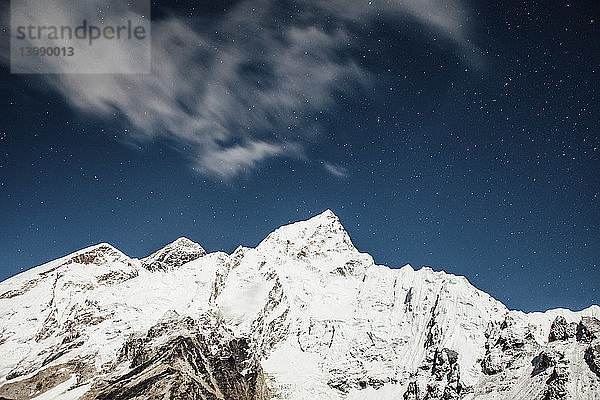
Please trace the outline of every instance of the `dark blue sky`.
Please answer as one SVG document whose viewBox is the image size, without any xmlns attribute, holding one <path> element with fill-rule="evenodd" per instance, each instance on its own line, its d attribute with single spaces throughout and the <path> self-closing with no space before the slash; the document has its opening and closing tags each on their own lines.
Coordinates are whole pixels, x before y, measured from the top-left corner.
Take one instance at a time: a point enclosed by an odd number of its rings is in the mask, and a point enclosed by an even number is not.
<svg viewBox="0 0 600 400">
<path fill-rule="evenodd" d="M 248 62 L 227 76 L 203 60 L 187 57 L 176 72 L 160 77 L 175 87 L 189 83 L 181 98 L 206 96 L 206 82 L 226 83 L 255 115 L 238 114 L 237 104 L 224 101 L 207 116 L 203 110 L 182 114 L 191 121 L 215 118 L 228 136 L 203 148 L 190 137 L 212 137 L 201 128 L 181 134 L 189 125 L 168 124 L 159 110 L 152 114 L 150 129 L 134 117 L 139 107 L 161 98 L 144 95 L 142 82 L 128 81 L 139 100 L 133 107 L 121 97 L 110 98 L 110 112 L 94 100 L 108 94 L 90 90 L 90 99 L 80 100 L 77 93 L 107 76 L 82 76 L 77 83 L 54 76 L 11 75 L 5 63 L 0 70 L 0 221 L 0 279 L 95 243 L 109 242 L 130 256 L 141 257 L 184 235 L 210 250 L 232 251 L 239 244 L 254 246 L 278 225 L 310 217 L 328 208 L 337 213 L 359 250 L 371 253 L 378 263 L 396 267 L 411 263 L 466 276 L 473 284 L 511 307 L 529 311 L 560 307 L 579 309 L 599 303 L 600 191 L 599 131 L 600 5 L 596 2 L 515 2 L 487 5 L 471 2 L 450 3 L 460 8 L 439 14 L 451 21 L 441 27 L 422 16 L 421 6 L 410 10 L 384 8 L 370 15 L 332 10 L 311 14 L 309 2 L 280 2 L 257 17 L 255 25 L 227 24 L 247 9 L 241 3 L 153 5 L 154 27 L 169 17 L 197 33 L 198 47 L 210 45 L 229 55 L 242 53 Z M 297 58 L 293 32 L 309 32 L 308 63 Z M 264 155 L 244 161 L 251 143 L 270 143 Z M 172 47 L 154 48 L 154 67 L 166 64 Z M 153 44 L 174 28 L 153 29 Z M 264 90 L 274 90 L 277 104 L 260 97 Z M 266 32 L 273 41 L 254 40 L 251 35 Z M 304 95 L 310 107 L 286 100 Z M 443 4 L 433 0 L 422 3 L 429 7 Z M 206 105 L 207 96 L 192 104 Z M 246 41 L 234 36 L 243 30 Z"/>
</svg>

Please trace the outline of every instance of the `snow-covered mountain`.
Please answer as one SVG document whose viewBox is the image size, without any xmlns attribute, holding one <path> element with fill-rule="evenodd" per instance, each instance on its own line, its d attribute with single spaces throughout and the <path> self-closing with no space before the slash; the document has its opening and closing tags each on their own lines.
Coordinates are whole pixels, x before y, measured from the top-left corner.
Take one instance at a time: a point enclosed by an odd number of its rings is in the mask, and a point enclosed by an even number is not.
<svg viewBox="0 0 600 400">
<path fill-rule="evenodd" d="M 0 283 L 0 398 L 11 399 L 464 399 L 600 399 L 600 307 L 594 306 L 579 312 L 561 309 L 538 313 L 512 311 L 461 277 L 425 268 L 414 270 L 409 264 L 397 270 L 374 264 L 372 257 L 356 249 L 337 217 L 329 210 L 311 219 L 282 227 L 269 234 L 256 248 L 238 247 L 231 255 L 222 252 L 208 253 L 199 245 L 183 237 L 144 259 L 130 258 L 107 243 L 93 246 L 22 273 Z"/>
</svg>

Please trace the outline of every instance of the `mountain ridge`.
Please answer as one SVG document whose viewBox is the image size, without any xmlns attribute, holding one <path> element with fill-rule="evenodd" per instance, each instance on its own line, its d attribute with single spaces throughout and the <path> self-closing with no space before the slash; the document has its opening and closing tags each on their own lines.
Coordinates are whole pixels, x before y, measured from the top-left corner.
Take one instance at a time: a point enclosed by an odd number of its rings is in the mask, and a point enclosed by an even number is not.
<svg viewBox="0 0 600 400">
<path fill-rule="evenodd" d="M 593 305 L 581 311 L 558 309 L 536 314 L 511 310 L 464 278 L 426 267 L 415 270 L 409 265 L 395 269 L 375 264 L 370 254 L 358 252 L 336 215 L 330 209 L 312 218 L 277 228 L 254 248 L 239 246 L 233 253 L 207 252 L 198 244 L 182 237 L 142 259 L 129 258 L 108 243 L 91 246 L 29 270 L 0 283 L 0 354 L 0 397 L 10 393 L 25 393 L 36 380 L 55 381 L 58 387 L 74 377 L 78 380 L 56 396 L 66 398 L 85 386 L 88 397 L 140 389 L 130 378 L 148 383 L 151 393 L 168 393 L 177 382 L 200 390 L 193 382 L 206 381 L 211 393 L 239 393 L 231 387 L 243 388 L 255 398 L 268 396 L 274 399 L 344 398 L 487 399 L 502 387 L 507 399 L 559 399 L 561 395 L 598 397 L 596 334 L 570 334 L 560 332 L 593 332 L 596 325 L 583 318 L 600 318 L 600 307 Z M 176 329 L 159 335 L 195 360 L 182 370 L 180 353 L 164 358 L 162 342 L 155 339 L 164 315 L 178 315 L 173 324 L 188 332 L 191 321 L 215 320 L 217 328 L 194 328 L 192 336 L 179 337 Z M 232 372 L 222 375 L 189 371 L 222 364 L 212 357 L 226 357 L 202 338 L 230 334 L 248 344 L 244 351 L 230 339 L 222 341 L 233 355 Z M 134 347 L 147 366 L 137 372 L 125 349 Z M 161 378 L 149 373 L 157 368 L 176 371 Z M 242 365 L 253 365 L 254 378 L 246 380 Z M 122 387 L 102 386 L 114 379 L 123 383 Z M 69 374 L 59 375 L 53 370 L 62 364 Z M 562 339 L 548 342 L 551 329 Z M 530 388 L 522 394 L 519 390 L 524 384 Z"/>
</svg>

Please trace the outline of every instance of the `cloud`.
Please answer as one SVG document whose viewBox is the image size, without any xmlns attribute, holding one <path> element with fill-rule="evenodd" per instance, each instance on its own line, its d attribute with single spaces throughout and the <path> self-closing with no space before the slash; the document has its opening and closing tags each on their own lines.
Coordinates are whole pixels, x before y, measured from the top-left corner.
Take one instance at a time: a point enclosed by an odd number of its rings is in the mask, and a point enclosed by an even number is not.
<svg viewBox="0 0 600 400">
<path fill-rule="evenodd" d="M 134 140 L 141 141 L 163 138 L 173 143 L 190 161 L 190 165 L 200 173 L 226 179 L 256 167 L 264 160 L 275 157 L 300 157 L 307 137 L 320 130 L 313 116 L 335 103 L 338 93 L 348 93 L 358 85 L 367 85 L 370 80 L 369 73 L 342 51 L 352 42 L 344 26 L 357 18 L 367 18 L 382 13 L 408 16 L 446 35 L 460 47 L 466 43 L 466 13 L 455 1 L 413 0 L 401 2 L 337 1 L 302 3 L 304 12 L 285 21 L 273 22 L 281 11 L 279 2 L 271 0 L 243 1 L 217 20 L 204 20 L 193 25 L 174 15 L 152 22 L 152 74 L 56 74 L 39 76 L 75 108 L 93 118 L 111 118 L 116 113 L 123 115 Z M 325 169 L 339 178 L 347 175 L 347 170 L 325 162 Z M 333 15 L 339 22 L 333 28 L 324 29 L 322 20 L 325 15 Z M 137 51 L 126 43 L 116 51 L 127 54 Z M 81 20 L 84 16 L 70 9 L 73 21 Z"/>
<path fill-rule="evenodd" d="M 347 178 L 349 175 L 348 169 L 344 167 L 336 165 L 330 163 L 325 161 L 323 165 L 327 172 L 328 172 L 332 175 L 339 178 Z"/>
<path fill-rule="evenodd" d="M 319 6 L 326 10 L 329 14 L 351 20 L 360 20 L 375 15 L 386 16 L 393 18 L 407 16 L 444 35 L 455 42 L 460 43 L 466 39 L 468 33 L 467 28 L 468 12 L 458 0 L 408 0 L 398 1 L 376 0 L 330 0 L 325 2 L 320 2 Z"/>
<path fill-rule="evenodd" d="M 255 167 L 259 162 L 265 159 L 297 150 L 293 148 L 289 149 L 284 145 L 249 140 L 242 145 L 237 145 L 226 147 L 219 147 L 207 152 L 205 156 L 198 160 L 195 169 L 202 173 L 218 176 L 225 179 L 251 169 Z M 293 145 L 290 147 L 297 147 Z"/>
</svg>

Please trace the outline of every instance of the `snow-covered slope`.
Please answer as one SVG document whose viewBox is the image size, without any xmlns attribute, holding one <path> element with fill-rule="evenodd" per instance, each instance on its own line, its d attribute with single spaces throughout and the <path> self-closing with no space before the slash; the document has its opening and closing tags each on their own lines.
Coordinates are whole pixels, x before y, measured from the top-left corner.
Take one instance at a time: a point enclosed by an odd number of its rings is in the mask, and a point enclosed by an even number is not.
<svg viewBox="0 0 600 400">
<path fill-rule="evenodd" d="M 205 252 L 201 246 L 182 237 L 143 260 L 129 258 L 108 244 L 96 245 L 30 270 L 0 283 L 0 398 L 110 398 L 118 393 L 121 398 L 225 398 L 329 399 L 600 399 L 600 331 L 595 318 L 600 318 L 600 307 L 594 306 L 579 312 L 560 309 L 528 314 L 511 310 L 461 277 L 425 268 L 414 270 L 409 264 L 396 270 L 374 264 L 370 255 L 357 251 L 336 215 L 328 210 L 314 218 L 282 227 L 269 234 L 256 248 L 239 247 L 231 254 Z M 187 390 L 176 395 L 172 387 L 186 384 Z M 555 341 L 547 342 L 552 327 Z M 199 387 L 206 393 L 194 397 Z M 172 373 L 156 374 L 157 368 Z"/>
</svg>

